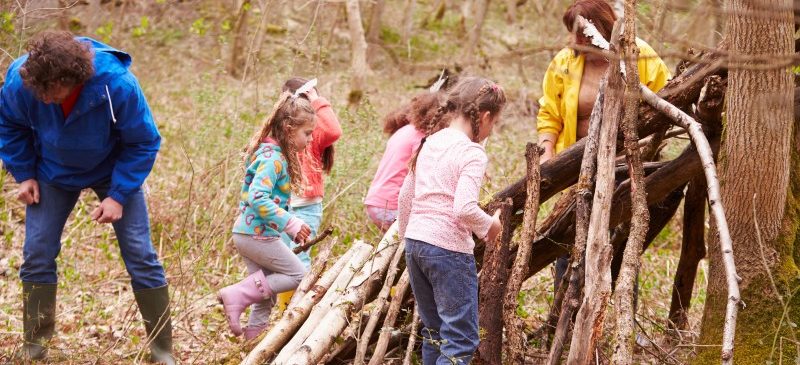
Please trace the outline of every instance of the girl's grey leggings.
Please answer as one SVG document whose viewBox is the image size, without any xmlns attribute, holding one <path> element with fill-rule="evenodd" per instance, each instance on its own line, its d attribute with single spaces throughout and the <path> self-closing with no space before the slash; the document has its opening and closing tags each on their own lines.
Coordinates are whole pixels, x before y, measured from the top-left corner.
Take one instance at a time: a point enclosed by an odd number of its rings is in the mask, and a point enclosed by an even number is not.
<svg viewBox="0 0 800 365">
<path fill-rule="evenodd" d="M 246 264 L 249 275 L 261 269 L 266 276 L 267 282 L 273 294 L 267 299 L 252 306 L 248 326 L 259 326 L 268 322 L 271 310 L 275 303 L 277 294 L 297 288 L 306 273 L 305 267 L 296 255 L 283 242 L 280 237 L 261 239 L 255 239 L 249 235 L 233 234 L 233 241 Z"/>
</svg>

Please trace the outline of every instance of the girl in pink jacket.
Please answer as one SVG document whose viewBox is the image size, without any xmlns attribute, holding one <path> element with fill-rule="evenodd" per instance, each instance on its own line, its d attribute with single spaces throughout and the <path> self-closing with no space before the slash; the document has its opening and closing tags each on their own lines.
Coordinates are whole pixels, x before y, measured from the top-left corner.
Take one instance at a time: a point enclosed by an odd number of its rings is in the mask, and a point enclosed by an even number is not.
<svg viewBox="0 0 800 365">
<path fill-rule="evenodd" d="M 409 103 L 387 115 L 384 121 L 384 132 L 390 136 L 383 155 L 364 202 L 366 211 L 369 218 L 382 232 L 386 231 L 397 218 L 398 196 L 402 183 L 408 172 L 408 162 L 418 147 L 423 137 L 431 133 L 435 128 L 432 119 L 443 97 L 443 92 L 426 92 L 413 98 Z"/>
</svg>

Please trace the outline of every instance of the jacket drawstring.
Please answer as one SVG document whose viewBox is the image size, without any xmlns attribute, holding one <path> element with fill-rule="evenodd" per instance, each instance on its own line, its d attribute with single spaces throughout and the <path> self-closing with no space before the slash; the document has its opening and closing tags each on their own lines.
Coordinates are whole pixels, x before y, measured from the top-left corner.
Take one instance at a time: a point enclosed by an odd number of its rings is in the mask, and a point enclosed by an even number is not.
<svg viewBox="0 0 800 365">
<path fill-rule="evenodd" d="M 114 115 L 113 106 L 110 94 L 109 89 L 107 85 L 105 85 L 106 94 L 107 94 L 110 111 L 112 119 L 112 120 L 115 124 L 117 122 L 115 117 Z"/>
</svg>

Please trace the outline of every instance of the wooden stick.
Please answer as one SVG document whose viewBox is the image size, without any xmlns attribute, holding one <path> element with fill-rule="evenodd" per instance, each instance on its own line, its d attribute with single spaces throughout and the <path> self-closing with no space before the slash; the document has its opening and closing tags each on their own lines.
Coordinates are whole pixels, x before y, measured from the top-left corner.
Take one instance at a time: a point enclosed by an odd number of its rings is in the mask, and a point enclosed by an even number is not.
<svg viewBox="0 0 800 365">
<path fill-rule="evenodd" d="M 575 243 L 572 250 L 569 273 L 569 283 L 564 293 L 560 312 L 547 362 L 547 364 L 559 364 L 572 317 L 580 304 L 584 278 L 586 239 L 587 238 L 597 159 L 597 149 L 599 143 L 608 74 L 608 71 L 600 82 L 598 94 L 590 118 L 590 123 L 584 149 L 576 192 Z"/>
<path fill-rule="evenodd" d="M 293 249 L 293 253 L 298 254 L 309 249 L 314 245 L 320 242 L 329 236 L 333 232 L 334 228 L 332 227 L 327 227 L 322 233 L 318 235 L 314 238 L 298 246 Z"/>
<path fill-rule="evenodd" d="M 707 138 L 703 133 L 701 124 L 676 107 L 670 104 L 645 87 L 640 86 L 643 98 L 652 106 L 668 116 L 678 125 L 687 130 L 697 150 L 703 165 L 703 169 L 708 188 L 709 207 L 718 229 L 723 263 L 724 263 L 728 295 L 723 331 L 722 356 L 723 364 L 732 364 L 736 322 L 740 300 L 739 284 L 740 278 L 737 274 L 733 253 L 733 244 L 721 200 L 720 190 L 714 160 L 714 155 Z"/>
<path fill-rule="evenodd" d="M 399 262 L 404 255 L 405 240 L 400 240 L 399 245 L 389 266 L 385 280 L 374 306 L 370 314 L 369 320 L 359 341 L 355 358 L 353 364 L 356 365 L 363 365 L 366 354 L 370 341 L 371 335 L 375 329 L 382 313 L 388 309 L 387 299 L 393 286 L 398 269 Z M 404 270 L 404 275 L 408 272 Z"/>
<path fill-rule="evenodd" d="M 646 200 L 646 192 L 644 184 L 644 173 L 638 143 L 638 135 L 637 130 L 639 97 L 638 86 L 640 84 L 637 64 L 639 51 L 635 41 L 635 12 L 636 0 L 625 0 L 624 31 L 622 35 L 622 44 L 624 53 L 626 85 L 623 130 L 626 160 L 629 167 L 632 211 L 631 229 L 624 250 L 622 265 L 615 289 L 616 343 L 611 361 L 615 364 L 627 365 L 631 363 L 633 355 L 635 313 L 633 301 L 635 280 L 638 276 L 640 255 L 648 228 L 650 218 Z"/>
<path fill-rule="evenodd" d="M 395 292 L 386 315 L 383 326 L 380 331 L 379 337 L 370 360 L 369 365 L 377 365 L 382 364 L 391 338 L 392 331 L 403 304 L 403 300 L 410 286 L 410 278 L 407 268 L 401 275 L 395 288 Z"/>
<path fill-rule="evenodd" d="M 502 305 L 497 305 L 497 299 L 504 296 L 509 271 L 508 264 L 509 246 L 513 231 L 510 221 L 513 214 L 512 208 L 513 202 L 509 199 L 501 207 L 500 220 L 503 226 L 494 243 L 487 247 L 480 273 L 478 301 L 479 305 L 479 327 L 485 334 L 480 342 L 476 356 L 482 364 L 496 365 L 501 364 L 503 328 Z"/>
<path fill-rule="evenodd" d="M 310 272 L 306 274 L 306 275 L 295 290 L 287 306 L 289 308 L 297 304 L 313 286 L 328 266 L 331 257 L 332 249 L 337 244 L 337 238 L 334 237 L 329 244 L 322 246 L 312 263 Z"/>
<path fill-rule="evenodd" d="M 365 245 L 356 244 L 351 247 L 329 270 L 325 272 L 315 285 L 308 291 L 298 303 L 293 306 L 287 307 L 279 321 L 272 326 L 264 337 L 259 343 L 248 355 L 241 364 L 246 365 L 255 365 L 267 360 L 282 348 L 302 325 L 314 306 L 327 294 L 328 290 L 345 267 L 353 257 L 358 256 L 357 252 L 362 251 L 365 255 L 369 247 Z"/>
<path fill-rule="evenodd" d="M 610 265 L 612 254 L 609 243 L 609 228 L 611 201 L 614 191 L 614 163 L 616 152 L 618 120 L 622 111 L 623 91 L 623 83 L 617 62 L 609 62 L 606 92 L 604 103 L 597 161 L 597 177 L 587 238 L 584 297 L 576 319 L 567 363 L 587 364 L 592 361 L 597 343 L 602 333 L 606 307 L 610 299 L 611 291 Z"/>
<path fill-rule="evenodd" d="M 675 330 L 684 330 L 688 322 L 688 312 L 699 261 L 706 256 L 704 235 L 705 231 L 705 221 L 706 187 L 704 177 L 699 175 L 689 183 L 684 204 L 683 217 L 682 244 L 680 257 L 675 274 L 669 315 L 668 328 Z"/>
<path fill-rule="evenodd" d="M 411 329 L 409 335 L 409 340 L 402 365 L 411 365 L 411 359 L 416 341 L 417 337 L 418 327 L 420 323 L 419 313 L 416 305 L 414 305 Z"/>
<path fill-rule="evenodd" d="M 526 347 L 526 337 L 523 331 L 524 323 L 516 314 L 518 303 L 517 298 L 526 273 L 531 253 L 531 246 L 536 233 L 536 220 L 539 209 L 539 190 L 540 180 L 539 167 L 540 147 L 533 143 L 527 143 L 525 155 L 527 163 L 527 195 L 524 212 L 522 234 L 507 287 L 503 304 L 503 320 L 505 324 L 507 340 L 505 346 L 505 352 L 508 362 L 514 364 L 523 364 Z"/>
</svg>

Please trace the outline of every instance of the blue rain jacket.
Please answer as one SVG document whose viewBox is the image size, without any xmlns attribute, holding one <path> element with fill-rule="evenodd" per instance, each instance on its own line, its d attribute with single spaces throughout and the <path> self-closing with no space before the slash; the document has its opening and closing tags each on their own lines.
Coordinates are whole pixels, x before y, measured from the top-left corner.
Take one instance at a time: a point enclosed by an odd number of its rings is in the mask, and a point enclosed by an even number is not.
<svg viewBox="0 0 800 365">
<path fill-rule="evenodd" d="M 136 78 L 128 69 L 132 58 L 127 54 L 90 38 L 78 37 L 79 41 L 88 42 L 93 50 L 95 73 L 85 84 L 70 114 L 65 119 L 60 104 L 46 104 L 35 98 L 32 92 L 24 87 L 19 70 L 26 60 L 27 54 L 11 63 L 0 96 L 0 159 L 18 183 L 32 178 L 71 191 L 95 186 L 110 185 L 109 196 L 124 206 L 128 196 L 139 190 L 154 165 L 161 139 L 145 97 Z"/>
</svg>

